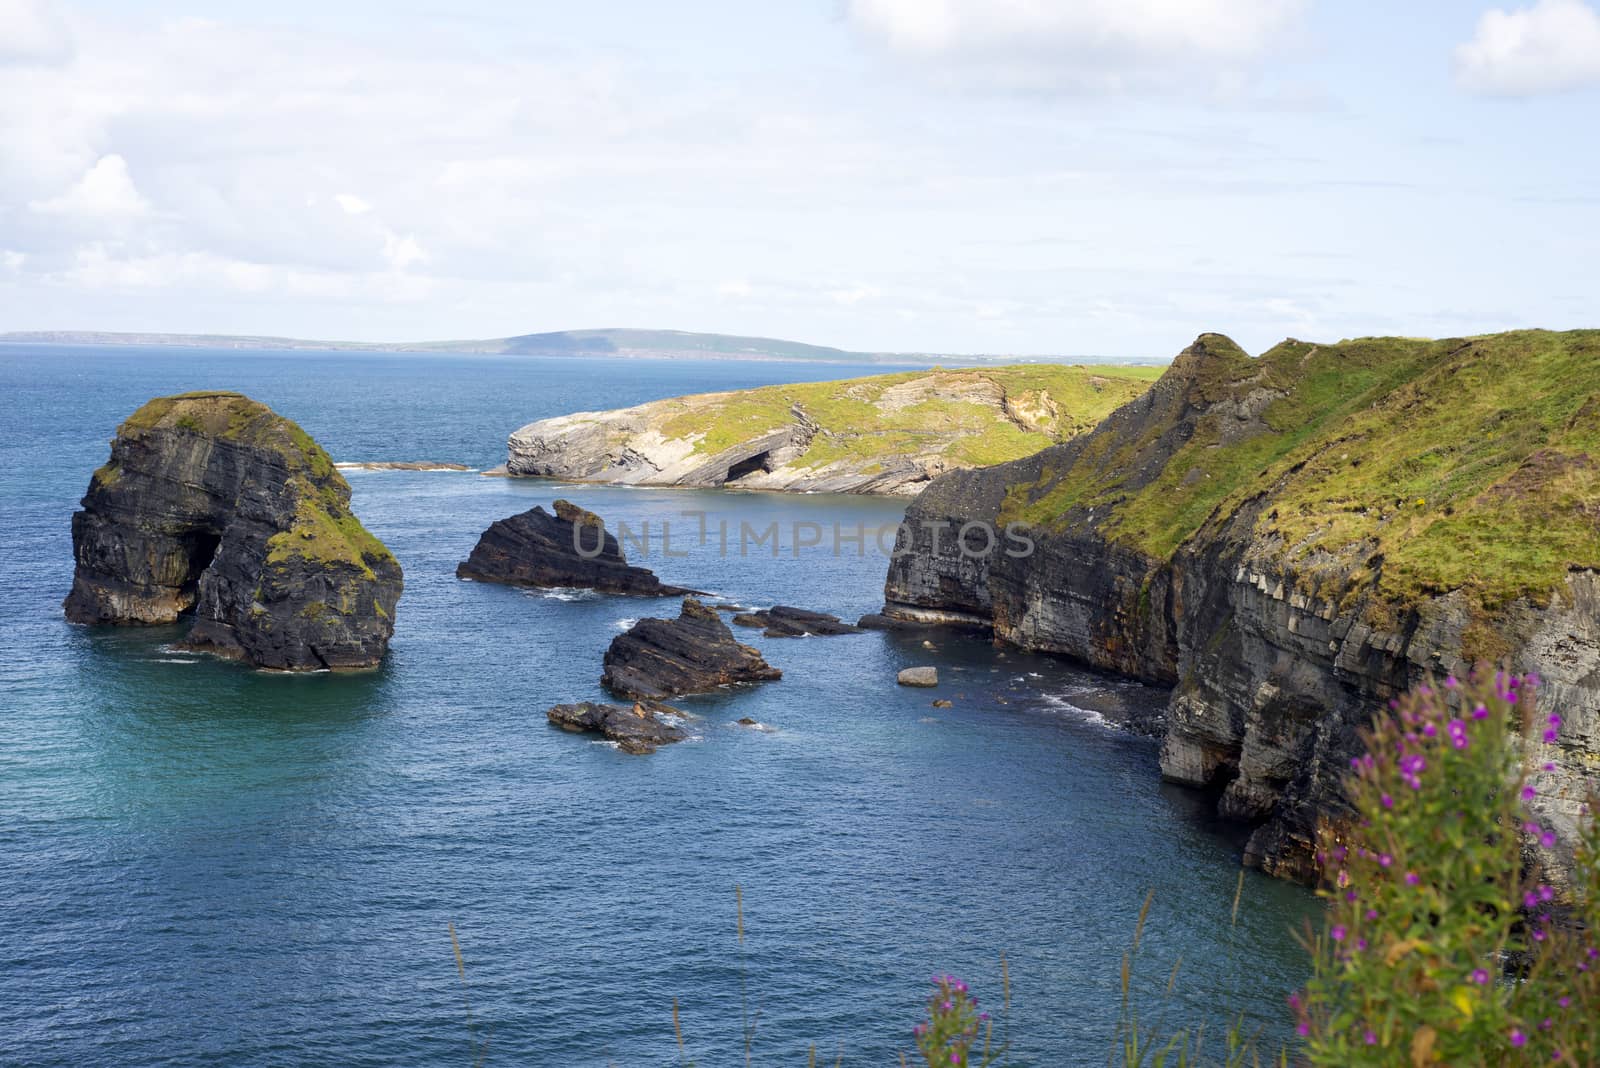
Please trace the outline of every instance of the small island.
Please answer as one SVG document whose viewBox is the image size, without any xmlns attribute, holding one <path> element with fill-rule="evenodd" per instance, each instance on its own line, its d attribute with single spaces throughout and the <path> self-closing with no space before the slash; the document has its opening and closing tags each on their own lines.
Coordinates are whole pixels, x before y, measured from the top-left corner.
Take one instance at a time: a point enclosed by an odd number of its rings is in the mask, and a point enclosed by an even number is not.
<svg viewBox="0 0 1600 1068">
<path fill-rule="evenodd" d="M 235 658 L 258 667 L 294 671 L 375 667 L 385 655 L 403 585 L 401 566 L 383 543 L 364 528 L 350 509 L 351 490 L 324 450 L 298 425 L 236 392 L 196 392 L 150 400 L 119 426 L 109 461 L 94 473 L 80 511 L 71 519 L 76 572 L 63 608 L 69 621 L 85 624 L 169 624 L 191 614 L 194 622 L 183 646 Z"/>
</svg>

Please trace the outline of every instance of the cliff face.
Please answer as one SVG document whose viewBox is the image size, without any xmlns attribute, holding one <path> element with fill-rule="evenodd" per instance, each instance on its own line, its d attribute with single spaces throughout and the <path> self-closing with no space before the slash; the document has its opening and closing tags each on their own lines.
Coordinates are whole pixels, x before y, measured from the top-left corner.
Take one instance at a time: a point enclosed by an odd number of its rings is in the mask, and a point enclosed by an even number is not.
<svg viewBox="0 0 1600 1068">
<path fill-rule="evenodd" d="M 72 525 L 76 571 L 64 608 L 69 621 L 93 624 L 169 624 L 191 609 L 195 623 L 185 643 L 272 669 L 364 668 L 379 663 L 386 649 L 402 584 L 401 568 L 385 546 L 364 529 L 349 509 L 350 489 L 321 448 L 299 427 L 239 393 L 213 392 L 158 398 L 143 406 L 119 427 L 108 463 L 96 471 Z"/>
<path fill-rule="evenodd" d="M 1155 372 L 1145 368 L 1094 368 L 1033 365 L 952 371 L 916 372 L 676 398 L 614 411 L 580 413 L 528 424 L 509 436 L 507 471 L 509 475 L 634 484 L 911 495 L 942 472 L 1021 457 L 1088 429 L 1118 405 L 1143 391 Z"/>
<path fill-rule="evenodd" d="M 1542 701 L 1565 717 L 1557 745 L 1533 747 L 1559 767 L 1563 785 L 1543 802 L 1550 823 L 1571 830 L 1600 750 L 1600 466 L 1600 331 L 1559 334 L 1532 332 L 1441 342 L 1371 339 L 1320 346 L 1291 341 L 1254 360 L 1219 335 L 1205 335 L 1183 354 L 1151 391 L 1114 413 L 1094 432 L 1021 461 L 936 480 L 908 510 L 909 552 L 892 563 L 886 587 L 888 614 L 911 618 L 950 612 L 988 617 L 1000 638 L 1171 686 L 1162 773 L 1175 781 L 1218 789 L 1222 814 L 1257 824 L 1246 859 L 1286 878 L 1312 879 L 1316 830 L 1348 819 L 1339 784 L 1363 727 L 1382 701 L 1432 675 L 1466 671 L 1474 661 L 1507 659 L 1546 678 Z M 966 559 L 924 523 L 1029 523 L 1033 554 Z"/>
</svg>

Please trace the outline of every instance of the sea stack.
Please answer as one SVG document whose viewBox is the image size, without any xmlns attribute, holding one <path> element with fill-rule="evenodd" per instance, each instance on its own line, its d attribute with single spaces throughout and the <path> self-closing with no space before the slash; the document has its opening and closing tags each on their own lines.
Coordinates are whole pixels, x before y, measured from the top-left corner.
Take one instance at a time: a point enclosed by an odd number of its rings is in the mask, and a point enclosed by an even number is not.
<svg viewBox="0 0 1600 1068">
<path fill-rule="evenodd" d="M 194 623 L 184 645 L 229 656 L 259 667 L 284 670 L 350 669 L 377 666 L 386 651 L 403 582 L 400 565 L 382 542 L 366 530 L 350 510 L 351 490 L 323 449 L 298 425 L 238 392 L 196 392 L 151 400 L 119 426 L 108 463 L 96 471 L 71 525 L 77 570 L 63 609 L 70 622 L 89 624 L 170 624 L 192 611 Z"/>
<path fill-rule="evenodd" d="M 628 565 L 616 536 L 607 531 L 601 517 L 565 500 L 555 500 L 553 516 L 540 506 L 492 523 L 456 573 L 459 578 L 537 588 L 579 588 L 632 596 L 682 596 L 696 591 L 663 584 L 650 569 Z"/>
</svg>

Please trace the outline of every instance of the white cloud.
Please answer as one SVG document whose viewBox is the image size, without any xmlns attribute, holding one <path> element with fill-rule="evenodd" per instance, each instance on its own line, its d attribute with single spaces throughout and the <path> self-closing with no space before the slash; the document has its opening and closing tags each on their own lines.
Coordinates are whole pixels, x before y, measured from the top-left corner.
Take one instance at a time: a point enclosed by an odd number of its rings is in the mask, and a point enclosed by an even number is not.
<svg viewBox="0 0 1600 1068">
<path fill-rule="evenodd" d="M 12 273 L 20 271 L 26 261 L 26 254 L 13 250 L 0 250 L 0 267 L 6 271 Z"/>
<path fill-rule="evenodd" d="M 243 295 L 298 300 L 402 302 L 426 296 L 428 283 L 383 272 L 364 274 L 303 269 L 225 257 L 203 251 L 127 254 L 107 243 L 95 242 L 78 249 L 69 267 L 44 277 L 49 284 L 105 292 L 167 292 Z"/>
<path fill-rule="evenodd" d="M 1583 0 L 1540 0 L 1534 6 L 1513 11 L 1493 9 L 1481 16 L 1474 38 L 1456 49 L 1455 60 L 1458 79 L 1464 86 L 1482 92 L 1517 95 L 1566 90 L 1600 83 L 1600 13 Z"/>
<path fill-rule="evenodd" d="M 1024 87 L 1063 85 L 1120 88 L 1165 68 L 1249 60 L 1266 50 L 1305 7 L 1307 0 L 849 0 L 849 16 L 857 27 L 899 52 L 945 63 L 969 64 L 993 78 Z"/>
<path fill-rule="evenodd" d="M 855 305 L 867 300 L 875 300 L 882 295 L 880 290 L 874 287 L 863 285 L 857 285 L 851 288 L 835 290 L 830 295 L 836 304 L 848 306 Z"/>
<path fill-rule="evenodd" d="M 74 216 L 90 219 L 126 218 L 141 215 L 148 211 L 149 205 L 134 185 L 125 160 L 121 155 L 112 154 L 100 157 L 69 190 L 59 196 L 30 202 L 30 208 L 40 214 Z"/>
<path fill-rule="evenodd" d="M 429 257 L 412 235 L 400 235 L 393 233 L 386 233 L 383 253 L 385 258 L 393 269 L 400 271 L 414 265 L 426 262 Z"/>
<path fill-rule="evenodd" d="M 0 0 L 0 63 L 58 63 L 67 59 L 72 53 L 71 37 L 61 16 L 45 0 Z"/>
<path fill-rule="evenodd" d="M 335 194 L 334 199 L 337 204 L 347 215 L 360 215 L 365 214 L 373 210 L 370 203 L 358 196 L 346 193 Z"/>
<path fill-rule="evenodd" d="M 741 279 L 732 279 L 721 282 L 716 289 L 717 294 L 722 297 L 737 299 L 742 299 L 750 297 L 754 289 L 748 281 Z"/>
</svg>

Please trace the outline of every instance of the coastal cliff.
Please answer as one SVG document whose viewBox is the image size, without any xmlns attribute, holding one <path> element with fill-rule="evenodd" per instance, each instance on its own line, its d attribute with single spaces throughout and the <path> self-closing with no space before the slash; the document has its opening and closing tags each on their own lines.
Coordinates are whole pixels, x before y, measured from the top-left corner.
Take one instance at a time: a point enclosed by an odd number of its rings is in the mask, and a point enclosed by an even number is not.
<svg viewBox="0 0 1600 1068">
<path fill-rule="evenodd" d="M 674 398 L 620 410 L 578 413 L 528 424 L 509 436 L 506 474 L 625 484 L 910 495 L 945 471 L 991 464 L 1024 456 L 1092 428 L 1104 415 L 1141 393 L 1158 372 L 1155 368 L 1029 365 L 976 370 L 915 372 Z"/>
<path fill-rule="evenodd" d="M 119 426 L 108 463 L 96 471 L 71 526 L 77 570 L 63 609 L 71 622 L 91 624 L 164 624 L 192 612 L 194 624 L 184 644 L 270 668 L 296 670 L 376 666 L 386 651 L 402 586 L 401 567 L 389 551 L 350 511 L 350 489 L 325 452 L 298 426 L 238 392 L 199 392 L 151 400 Z"/>
<path fill-rule="evenodd" d="M 1254 824 L 1245 859 L 1277 875 L 1308 881 L 1318 876 L 1315 841 L 1349 821 L 1340 780 L 1377 705 L 1428 676 L 1467 672 L 1475 661 L 1503 661 L 1544 676 L 1541 711 L 1563 716 L 1556 743 L 1528 742 L 1538 759 L 1556 764 L 1556 785 L 1538 802 L 1564 841 L 1551 858 L 1559 869 L 1600 753 L 1600 331 L 1526 332 L 1454 340 L 1362 339 L 1325 346 L 1290 340 L 1253 359 L 1220 334 L 1202 335 L 1155 385 L 1084 436 L 1010 464 L 947 475 L 933 482 L 908 509 L 905 553 L 890 564 L 885 613 L 902 619 L 988 619 L 1000 639 L 1172 687 L 1161 764 L 1167 779 L 1216 791 L 1221 814 Z M 1027 525 L 1034 552 L 964 555 L 947 533 L 970 521 Z"/>
</svg>

